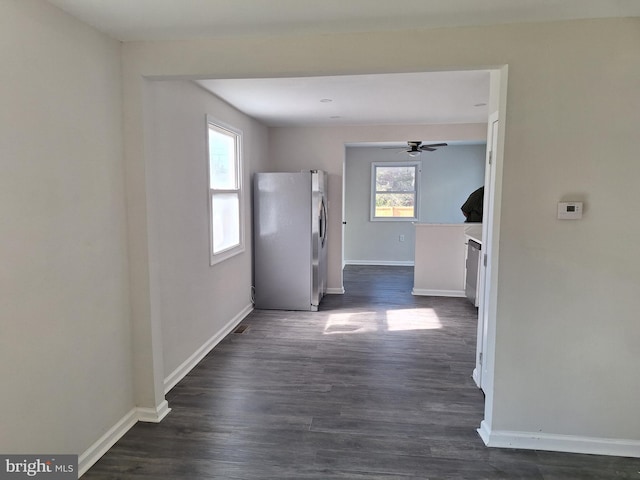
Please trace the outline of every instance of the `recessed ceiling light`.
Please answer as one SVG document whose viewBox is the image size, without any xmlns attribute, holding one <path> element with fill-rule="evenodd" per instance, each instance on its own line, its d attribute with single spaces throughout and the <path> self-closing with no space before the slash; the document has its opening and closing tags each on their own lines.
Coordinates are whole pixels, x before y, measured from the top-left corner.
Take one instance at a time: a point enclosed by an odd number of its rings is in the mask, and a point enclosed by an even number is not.
<svg viewBox="0 0 640 480">
<path fill-rule="evenodd" d="M 475 106 L 473 107 L 480 107 L 488 105 L 485 103 L 478 103 L 473 105 Z"/>
<path fill-rule="evenodd" d="M 322 103 L 329 103 L 333 101 L 333 100 L 328 98 L 324 98 L 319 101 Z"/>
<path fill-rule="evenodd" d="M 342 118 L 341 116 L 337 115 L 329 117 L 331 119 L 338 119 Z"/>
</svg>

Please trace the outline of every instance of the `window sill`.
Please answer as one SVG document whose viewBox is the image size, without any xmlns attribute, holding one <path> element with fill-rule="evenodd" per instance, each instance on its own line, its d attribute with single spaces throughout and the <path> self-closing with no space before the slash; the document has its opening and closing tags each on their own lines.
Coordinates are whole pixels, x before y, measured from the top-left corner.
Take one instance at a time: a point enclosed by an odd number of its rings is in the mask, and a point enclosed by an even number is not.
<svg viewBox="0 0 640 480">
<path fill-rule="evenodd" d="M 240 245 L 242 246 L 237 246 L 220 252 L 211 256 L 210 259 L 210 266 L 213 266 L 222 262 L 230 258 L 237 256 L 245 251 L 244 245 Z"/>
</svg>

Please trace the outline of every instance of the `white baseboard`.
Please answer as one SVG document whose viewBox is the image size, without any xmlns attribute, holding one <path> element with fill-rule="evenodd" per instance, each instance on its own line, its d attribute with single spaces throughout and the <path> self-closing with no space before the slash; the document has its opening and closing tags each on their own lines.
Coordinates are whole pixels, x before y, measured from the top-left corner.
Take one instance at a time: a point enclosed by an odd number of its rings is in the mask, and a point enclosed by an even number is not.
<svg viewBox="0 0 640 480">
<path fill-rule="evenodd" d="M 135 407 L 131 410 L 123 417 L 101 437 L 83 453 L 79 457 L 78 462 L 79 478 L 94 464 L 121 438 L 139 421 L 159 423 L 171 410 L 168 405 L 168 403 L 165 399 L 157 408 Z"/>
<path fill-rule="evenodd" d="M 165 399 L 162 403 L 155 408 L 140 407 L 136 407 L 137 416 L 139 421 L 154 423 L 158 423 L 162 421 L 171 410 L 168 405 L 168 403 Z"/>
<path fill-rule="evenodd" d="M 383 266 L 414 266 L 414 261 L 394 261 L 372 260 L 345 260 L 343 267 L 344 269 L 344 265 L 360 265 Z"/>
<path fill-rule="evenodd" d="M 411 294 L 419 296 L 431 296 L 454 297 L 465 297 L 465 293 L 464 290 L 445 290 L 423 289 L 419 289 L 413 288 Z"/>
<path fill-rule="evenodd" d="M 125 433 L 137 423 L 138 419 L 138 413 L 136 408 L 133 408 L 98 440 L 79 456 L 78 463 L 79 476 L 81 476 L 107 452 Z"/>
<path fill-rule="evenodd" d="M 568 435 L 550 434 L 538 432 L 502 431 L 492 431 L 483 420 L 478 432 L 486 446 L 501 448 L 526 449 L 574 453 L 630 457 L 640 458 L 640 441 L 627 439 L 616 439 Z"/>
<path fill-rule="evenodd" d="M 168 402 L 165 400 L 155 408 L 141 407 L 135 407 L 131 410 L 100 438 L 83 453 L 79 457 L 79 476 L 81 476 L 94 464 L 123 436 L 139 421 L 158 423 L 171 411 Z M 224 326 L 222 330 L 213 336 L 181 365 L 164 380 L 165 394 L 170 390 L 229 333 L 253 310 L 253 305 L 250 304 Z"/>
<path fill-rule="evenodd" d="M 344 288 L 343 287 L 341 288 L 327 288 L 326 294 L 344 294 L 345 292 Z"/>
<path fill-rule="evenodd" d="M 239 313 L 233 318 L 219 331 L 210 338 L 184 362 L 164 379 L 164 392 L 166 394 L 181 380 L 228 334 L 253 310 L 253 305 L 249 304 Z"/>
<path fill-rule="evenodd" d="M 479 374 L 477 367 L 475 368 L 474 369 L 472 375 L 474 382 L 478 388 L 481 388 Z"/>
</svg>

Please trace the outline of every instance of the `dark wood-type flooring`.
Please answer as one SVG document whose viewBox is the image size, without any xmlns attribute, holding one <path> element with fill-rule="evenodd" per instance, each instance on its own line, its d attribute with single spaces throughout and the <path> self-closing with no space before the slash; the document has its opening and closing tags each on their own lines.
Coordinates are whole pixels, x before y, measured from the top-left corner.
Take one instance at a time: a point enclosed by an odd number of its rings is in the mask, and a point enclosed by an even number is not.
<svg viewBox="0 0 640 480">
<path fill-rule="evenodd" d="M 83 479 L 404 479 L 534 479 L 555 480 L 586 479 L 640 479 L 640 459 L 486 448 L 476 432 L 483 417 L 483 396 L 472 380 L 476 338 L 476 310 L 466 299 L 411 296 L 413 268 L 348 266 L 345 270 L 345 295 L 327 295 L 319 312 L 253 311 L 242 323 L 246 331 L 229 335 L 184 379 L 167 396 L 172 412 L 159 424 L 137 423 L 109 452 L 84 475 Z"/>
</svg>

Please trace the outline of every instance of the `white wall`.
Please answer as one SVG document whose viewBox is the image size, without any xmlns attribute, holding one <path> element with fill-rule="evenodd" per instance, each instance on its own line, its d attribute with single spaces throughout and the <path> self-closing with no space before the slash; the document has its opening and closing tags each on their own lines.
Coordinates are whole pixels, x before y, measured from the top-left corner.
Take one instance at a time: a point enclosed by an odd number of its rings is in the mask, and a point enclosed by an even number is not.
<svg viewBox="0 0 640 480">
<path fill-rule="evenodd" d="M 159 277 L 159 314 L 161 318 L 164 371 L 165 379 L 210 339 L 216 336 L 240 314 L 251 308 L 250 288 L 252 281 L 251 183 L 250 176 L 253 171 L 264 169 L 267 147 L 267 129 L 190 81 L 156 81 L 149 84 L 153 122 L 151 134 L 152 156 L 148 172 L 150 183 L 151 236 L 155 239 L 153 258 Z M 208 187 L 205 114 L 243 131 L 243 149 L 244 221 L 246 244 L 245 252 L 213 266 L 209 265 Z"/>
<path fill-rule="evenodd" d="M 42 1 L 1 1 L 0 6 L 0 56 L 3 65 L 0 92 L 0 256 L 0 377 L 2 381 L 0 447 L 2 453 L 59 453 L 80 454 L 133 408 L 130 318 L 123 161 L 120 44 L 99 33 Z"/>
<path fill-rule="evenodd" d="M 345 218 L 347 225 L 344 230 L 344 257 L 346 263 L 414 263 L 415 228 L 412 222 L 370 222 L 371 188 L 371 163 L 376 162 L 391 162 L 416 160 L 393 150 L 376 147 L 347 147 L 345 166 Z M 419 223 L 439 223 L 444 224 L 463 223 L 465 219 L 460 208 L 470 193 L 483 185 L 486 145 L 451 145 L 416 157 L 421 163 L 421 173 Z M 400 235 L 404 235 L 404 241 L 399 241 Z"/>
<path fill-rule="evenodd" d="M 632 212 L 619 206 L 633 204 L 640 164 L 637 160 L 637 127 L 640 123 L 638 97 L 640 19 L 602 19 L 565 22 L 290 37 L 247 37 L 175 42 L 136 42 L 124 45 L 125 141 L 133 296 L 134 330 L 142 332 L 153 320 L 146 305 L 155 305 L 148 288 L 145 182 L 144 118 L 142 76 L 207 76 L 212 78 L 377 73 L 508 66 L 508 104 L 500 103 L 503 127 L 497 159 L 501 180 L 496 204 L 500 230 L 492 253 L 499 258 L 490 313 L 495 316 L 494 389 L 486 395 L 489 434 L 511 432 L 550 436 L 566 444 L 566 439 L 620 439 L 625 446 L 640 442 L 640 421 L 636 404 L 640 394 L 640 378 L 635 370 L 640 356 L 640 296 L 639 257 L 633 253 L 640 228 Z M 270 157 L 283 161 L 281 168 L 316 165 L 330 171 L 330 189 L 341 192 L 344 141 L 331 141 L 328 134 L 316 136 L 306 129 L 270 130 Z M 583 221 L 562 222 L 555 219 L 556 203 L 563 199 L 583 200 L 586 206 Z M 330 286 L 341 282 L 341 238 L 329 240 Z M 153 375 L 149 360 L 136 357 L 136 371 Z M 331 194 L 334 211 L 341 212 L 341 194 Z M 336 214 L 330 226 L 339 232 L 341 219 Z M 334 138 L 344 137 L 336 128 Z"/>
</svg>

